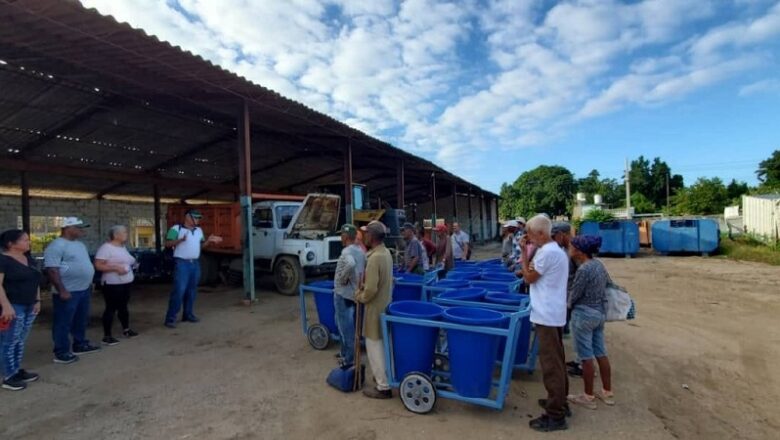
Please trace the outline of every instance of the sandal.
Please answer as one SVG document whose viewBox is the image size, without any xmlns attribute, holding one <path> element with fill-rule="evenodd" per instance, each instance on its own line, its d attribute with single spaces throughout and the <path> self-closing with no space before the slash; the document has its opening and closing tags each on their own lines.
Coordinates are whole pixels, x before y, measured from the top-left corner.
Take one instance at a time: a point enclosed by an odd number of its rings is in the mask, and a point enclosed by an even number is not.
<svg viewBox="0 0 780 440">
<path fill-rule="evenodd" d="M 596 398 L 583 393 L 578 395 L 568 395 L 567 400 L 571 403 L 580 405 L 588 409 L 595 410 L 597 409 Z"/>
<path fill-rule="evenodd" d="M 595 397 L 600 400 L 605 404 L 609 406 L 614 406 L 616 402 L 615 403 L 614 397 L 614 393 L 610 391 L 607 391 L 603 390 L 603 391 L 595 393 Z"/>
</svg>

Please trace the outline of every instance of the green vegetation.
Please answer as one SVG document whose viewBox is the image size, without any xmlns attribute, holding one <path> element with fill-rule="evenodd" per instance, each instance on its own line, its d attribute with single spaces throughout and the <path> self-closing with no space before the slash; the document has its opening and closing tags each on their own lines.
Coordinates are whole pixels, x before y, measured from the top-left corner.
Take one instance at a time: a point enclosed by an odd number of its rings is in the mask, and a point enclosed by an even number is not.
<svg viewBox="0 0 780 440">
<path fill-rule="evenodd" d="M 736 236 L 733 240 L 724 235 L 721 240 L 720 251 L 721 255 L 734 260 L 759 262 L 774 265 L 780 266 L 780 243 L 767 245 L 766 243 L 748 235 Z"/>
<path fill-rule="evenodd" d="M 43 253 L 46 247 L 50 243 L 57 238 L 61 234 L 54 232 L 56 233 L 40 234 L 31 234 L 31 252 L 34 254 L 38 254 Z"/>
<path fill-rule="evenodd" d="M 780 150 L 775 150 L 771 157 L 761 162 L 756 174 L 761 184 L 751 189 L 747 183 L 732 179 L 727 185 L 718 177 L 708 178 L 702 177 L 689 187 L 685 187 L 682 175 L 674 174 L 666 162 L 657 157 L 651 161 L 642 156 L 630 162 L 631 203 L 637 214 L 664 212 L 669 215 L 703 215 L 722 214 L 725 207 L 740 204 L 744 194 L 762 194 L 780 192 Z M 587 176 L 578 179 L 566 168 L 559 166 L 541 166 L 521 174 L 513 184 L 504 183 L 501 188 L 501 202 L 498 214 L 503 220 L 520 216 L 528 217 L 540 212 L 554 216 L 572 214 L 574 193 L 584 193 L 588 201 L 596 194 L 600 194 L 609 208 L 625 208 L 624 182 L 613 179 L 602 179 L 598 170 L 591 170 Z"/>
</svg>

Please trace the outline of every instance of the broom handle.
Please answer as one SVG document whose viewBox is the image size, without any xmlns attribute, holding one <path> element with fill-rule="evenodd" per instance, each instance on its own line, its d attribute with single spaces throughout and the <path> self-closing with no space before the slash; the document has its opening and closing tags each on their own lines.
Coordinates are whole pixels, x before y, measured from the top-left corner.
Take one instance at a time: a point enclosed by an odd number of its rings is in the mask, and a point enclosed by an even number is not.
<svg viewBox="0 0 780 440">
<path fill-rule="evenodd" d="M 355 351 L 354 355 L 355 361 L 354 365 L 355 367 L 355 371 L 353 385 L 353 390 L 356 391 L 360 388 L 362 372 L 361 357 L 362 352 L 361 347 L 362 321 L 361 303 L 357 302 L 355 304 L 356 308 L 355 331 L 355 345 L 354 343 Z"/>
</svg>

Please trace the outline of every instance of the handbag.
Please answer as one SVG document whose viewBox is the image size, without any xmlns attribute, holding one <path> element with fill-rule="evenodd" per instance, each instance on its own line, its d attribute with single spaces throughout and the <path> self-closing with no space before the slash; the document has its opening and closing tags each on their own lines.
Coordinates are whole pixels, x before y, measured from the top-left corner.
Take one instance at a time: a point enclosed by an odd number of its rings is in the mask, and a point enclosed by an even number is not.
<svg viewBox="0 0 780 440">
<path fill-rule="evenodd" d="M 623 321 L 627 319 L 629 312 L 632 308 L 633 300 L 625 289 L 613 283 L 609 283 L 606 288 L 606 322 Z"/>
</svg>

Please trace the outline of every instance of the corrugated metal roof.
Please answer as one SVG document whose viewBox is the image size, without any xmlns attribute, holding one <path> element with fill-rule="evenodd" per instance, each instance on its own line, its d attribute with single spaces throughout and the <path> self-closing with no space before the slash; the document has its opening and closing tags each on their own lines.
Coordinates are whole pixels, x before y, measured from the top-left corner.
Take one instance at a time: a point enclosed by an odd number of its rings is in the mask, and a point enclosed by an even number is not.
<svg viewBox="0 0 780 440">
<path fill-rule="evenodd" d="M 239 107 L 245 99 L 249 104 L 252 126 L 254 185 L 265 191 L 303 192 L 315 185 L 340 180 L 339 168 L 347 141 L 353 145 L 354 181 L 366 184 L 385 198 L 394 196 L 396 158 L 405 160 L 408 201 L 425 200 L 432 171 L 437 173 L 437 181 L 460 185 L 459 192 L 470 186 L 477 192 L 482 190 L 429 162 L 369 136 L 338 121 L 214 65 L 204 59 L 83 6 L 74 0 L 0 0 L 0 57 L 6 64 L 0 63 L 0 158 L 116 172 L 118 177 L 145 175 L 170 178 L 162 196 L 183 196 L 193 181 L 232 184 L 237 181 L 235 125 Z M 30 179 L 49 188 L 81 189 L 85 186 L 97 185 L 97 191 L 147 195 L 148 191 L 134 177 L 125 185 L 64 176 Z M 16 170 L 0 170 L 0 182 L 16 181 Z M 450 191 L 438 189 L 442 198 Z"/>
</svg>

